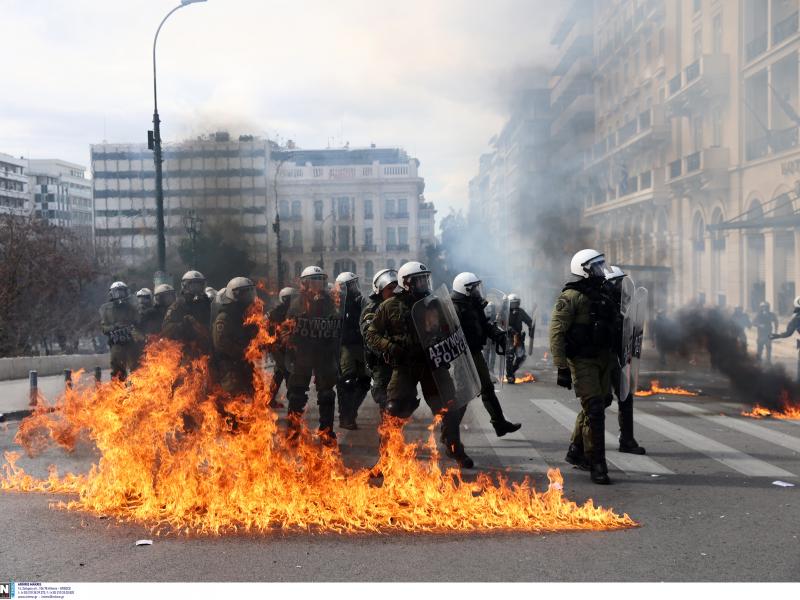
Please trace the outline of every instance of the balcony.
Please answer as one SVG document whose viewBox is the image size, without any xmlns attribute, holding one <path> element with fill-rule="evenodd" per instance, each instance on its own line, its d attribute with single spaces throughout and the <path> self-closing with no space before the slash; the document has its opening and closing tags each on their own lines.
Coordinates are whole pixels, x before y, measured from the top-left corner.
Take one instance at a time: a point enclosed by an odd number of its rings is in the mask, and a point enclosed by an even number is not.
<svg viewBox="0 0 800 600">
<path fill-rule="evenodd" d="M 683 69 L 683 71 L 671 79 L 668 84 L 668 92 L 666 102 L 673 114 L 686 114 L 690 108 L 698 102 L 712 98 L 723 96 L 728 93 L 729 81 L 729 56 L 724 54 L 709 54 L 703 56 Z"/>
<path fill-rule="evenodd" d="M 772 45 L 777 46 L 794 34 L 798 32 L 798 12 L 796 11 L 787 17 L 778 22 L 772 29 Z"/>
<path fill-rule="evenodd" d="M 409 244 L 386 244 L 386 252 L 395 251 L 399 252 L 402 251 L 409 251 Z"/>
<path fill-rule="evenodd" d="M 715 147 L 709 147 L 686 156 L 670 163 L 667 168 L 667 178 L 670 185 L 680 193 L 686 189 L 723 190 L 729 188 L 729 148 Z"/>
<path fill-rule="evenodd" d="M 798 126 L 793 126 L 786 129 L 772 130 L 769 135 L 755 138 L 746 141 L 745 149 L 747 161 L 757 160 L 766 156 L 771 153 L 776 154 L 790 150 L 797 147 L 800 142 L 800 138 L 798 132 Z"/>
<path fill-rule="evenodd" d="M 585 214 L 589 216 L 596 215 L 646 201 L 667 199 L 669 195 L 664 180 L 664 169 L 642 171 L 638 174 L 630 175 L 624 180 L 619 182 L 615 187 L 608 189 L 595 188 L 592 197 L 585 210 Z"/>
<path fill-rule="evenodd" d="M 374 244 L 366 244 L 362 245 L 361 250 L 363 252 L 376 252 L 378 247 Z"/>
<path fill-rule="evenodd" d="M 670 126 L 663 107 L 659 106 L 642 112 L 636 117 L 625 124 L 606 138 L 592 147 L 591 159 L 586 166 L 595 165 L 603 161 L 612 155 L 621 152 L 634 152 L 665 141 L 669 138 Z"/>
<path fill-rule="evenodd" d="M 410 214 L 406 211 L 401 212 L 385 212 L 383 216 L 384 219 L 408 219 Z"/>
<path fill-rule="evenodd" d="M 558 137 L 562 133 L 567 136 L 571 136 L 578 132 L 591 126 L 594 121 L 594 97 L 589 93 L 582 93 L 574 98 L 558 115 L 554 120 L 551 127 L 551 133 L 554 137 Z"/>
</svg>

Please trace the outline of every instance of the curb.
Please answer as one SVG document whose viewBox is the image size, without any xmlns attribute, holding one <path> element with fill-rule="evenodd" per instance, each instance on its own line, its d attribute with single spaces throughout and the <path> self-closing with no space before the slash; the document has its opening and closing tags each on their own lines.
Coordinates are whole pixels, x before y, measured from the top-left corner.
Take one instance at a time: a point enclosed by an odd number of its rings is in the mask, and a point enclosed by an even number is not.
<svg viewBox="0 0 800 600">
<path fill-rule="evenodd" d="M 25 410 L 20 410 L 3 413 L 0 413 L 0 423 L 5 422 L 15 421 L 19 421 L 31 415 L 33 411 L 30 409 L 23 409 Z"/>
</svg>

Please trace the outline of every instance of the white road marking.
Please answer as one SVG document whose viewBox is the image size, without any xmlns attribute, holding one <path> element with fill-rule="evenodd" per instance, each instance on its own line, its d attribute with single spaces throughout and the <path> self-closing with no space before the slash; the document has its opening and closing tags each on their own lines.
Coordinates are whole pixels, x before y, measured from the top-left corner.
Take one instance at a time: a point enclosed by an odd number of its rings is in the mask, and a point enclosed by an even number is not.
<svg viewBox="0 0 800 600">
<path fill-rule="evenodd" d="M 615 465 L 626 473 L 642 473 L 667 475 L 675 473 L 646 455 L 636 455 L 623 453 L 610 449 L 617 446 L 619 440 L 606 430 L 605 435 L 607 460 Z M 530 399 L 533 404 L 546 412 L 568 430 L 572 431 L 577 413 L 556 400 L 548 399 Z"/>
</svg>

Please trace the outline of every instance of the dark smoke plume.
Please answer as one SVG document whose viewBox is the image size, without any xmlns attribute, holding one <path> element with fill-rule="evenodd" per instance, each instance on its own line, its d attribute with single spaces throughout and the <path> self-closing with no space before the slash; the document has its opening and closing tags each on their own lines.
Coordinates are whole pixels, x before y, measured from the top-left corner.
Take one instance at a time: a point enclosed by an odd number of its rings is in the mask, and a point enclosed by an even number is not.
<svg viewBox="0 0 800 600">
<path fill-rule="evenodd" d="M 800 386 L 789 376 L 781 365 L 768 365 L 758 362 L 754 356 L 748 353 L 740 341 L 740 330 L 733 320 L 718 308 L 682 308 L 677 314 L 674 327 L 668 327 L 658 342 L 667 352 L 674 352 L 683 357 L 688 357 L 700 350 L 708 353 L 712 367 L 729 378 L 733 393 L 743 402 L 760 405 L 771 410 L 783 410 L 785 401 L 797 406 L 800 396 Z"/>
</svg>

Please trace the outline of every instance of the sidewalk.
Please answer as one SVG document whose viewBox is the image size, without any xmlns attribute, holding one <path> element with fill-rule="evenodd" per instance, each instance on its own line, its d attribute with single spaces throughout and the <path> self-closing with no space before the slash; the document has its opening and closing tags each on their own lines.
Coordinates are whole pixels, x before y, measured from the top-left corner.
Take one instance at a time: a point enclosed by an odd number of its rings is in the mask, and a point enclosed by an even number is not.
<svg viewBox="0 0 800 600">
<path fill-rule="evenodd" d="M 8 413 L 29 409 L 29 379 L 20 379 L 0 381 L 0 413 Z M 38 378 L 38 391 L 49 403 L 53 403 L 64 390 L 65 383 L 63 374 Z M 85 373 L 82 378 L 82 384 L 93 384 L 94 380 L 92 373 Z M 109 376 L 109 371 L 104 371 L 102 380 L 107 381 Z"/>
</svg>

